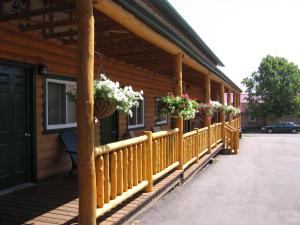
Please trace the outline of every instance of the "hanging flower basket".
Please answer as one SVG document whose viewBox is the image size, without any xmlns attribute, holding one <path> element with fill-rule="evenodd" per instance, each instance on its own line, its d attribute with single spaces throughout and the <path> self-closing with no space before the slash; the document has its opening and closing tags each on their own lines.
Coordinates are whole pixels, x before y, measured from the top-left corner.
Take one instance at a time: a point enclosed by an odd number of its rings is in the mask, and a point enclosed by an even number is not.
<svg viewBox="0 0 300 225">
<path fill-rule="evenodd" d="M 129 116 L 133 116 L 132 107 L 139 107 L 139 101 L 143 100 L 143 91 L 137 92 L 133 90 L 131 86 L 125 86 L 121 88 L 118 82 L 114 82 L 110 80 L 103 74 L 101 74 L 100 78 L 94 81 L 94 116 L 99 120 L 106 118 L 113 114 L 115 110 L 119 110 Z M 72 88 L 74 89 L 68 91 L 67 94 L 71 101 L 77 101 L 77 92 L 76 88 Z"/>
<path fill-rule="evenodd" d="M 94 104 L 94 116 L 98 119 L 100 120 L 106 118 L 110 116 L 114 113 L 117 108 L 117 105 L 114 103 L 106 101 L 95 99 Z"/>
<path fill-rule="evenodd" d="M 198 102 L 195 100 L 190 99 L 188 95 L 186 94 L 182 96 L 178 96 L 170 95 L 162 97 L 163 105 L 162 113 L 165 113 L 172 118 L 178 118 L 179 116 L 183 116 L 183 119 L 186 120 L 193 119 L 198 111 Z"/>
</svg>

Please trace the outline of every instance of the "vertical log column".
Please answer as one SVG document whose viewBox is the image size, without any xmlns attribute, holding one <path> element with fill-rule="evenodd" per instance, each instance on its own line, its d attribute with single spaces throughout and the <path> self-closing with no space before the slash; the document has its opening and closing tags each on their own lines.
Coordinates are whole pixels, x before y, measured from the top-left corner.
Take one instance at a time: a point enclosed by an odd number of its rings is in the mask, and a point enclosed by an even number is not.
<svg viewBox="0 0 300 225">
<path fill-rule="evenodd" d="M 219 119 L 222 124 L 221 127 L 221 132 L 222 142 L 225 143 L 225 113 L 226 112 L 223 111 L 219 112 Z M 220 98 L 220 102 L 223 106 L 225 102 L 224 97 L 224 85 L 225 84 L 221 83 L 219 88 Z"/>
<path fill-rule="evenodd" d="M 174 72 L 177 82 L 176 83 L 176 95 L 178 96 L 182 96 L 183 92 L 182 83 L 182 61 L 183 55 L 182 53 L 178 53 L 175 57 Z M 178 118 L 176 118 L 176 126 L 179 130 L 178 137 L 178 155 L 179 167 L 178 169 L 182 170 L 183 166 L 183 117 L 181 116 Z"/>
<path fill-rule="evenodd" d="M 238 116 L 239 120 L 239 128 L 241 128 L 241 109 L 240 100 L 241 96 L 239 92 L 238 94 L 238 102 L 237 102 L 239 110 L 240 110 L 240 112 Z"/>
<path fill-rule="evenodd" d="M 148 184 L 146 188 L 146 192 L 152 192 L 153 190 L 153 167 L 152 148 L 152 132 L 150 131 L 144 131 L 144 134 L 147 135 L 148 138 L 146 144 L 146 159 L 147 157 L 146 164 L 146 178 L 148 182 Z"/>
<path fill-rule="evenodd" d="M 232 104 L 236 109 L 236 92 L 234 91 L 232 91 Z M 233 121 L 236 117 L 236 116 L 235 114 L 234 118 L 232 114 L 232 119 Z M 235 129 L 237 128 L 235 127 L 234 127 Z"/>
<path fill-rule="evenodd" d="M 209 155 L 211 152 L 211 118 L 206 112 L 204 115 L 204 124 L 207 128 L 208 126 L 208 133 L 207 137 L 208 151 Z M 205 100 L 204 98 L 205 104 L 210 104 L 211 92 L 211 87 L 210 76 L 208 73 L 205 77 L 205 88 L 204 86 L 205 94 Z"/>
<path fill-rule="evenodd" d="M 228 89 L 227 96 L 227 106 L 232 105 L 231 89 Z M 230 112 L 228 112 L 228 119 L 230 126 L 232 123 L 232 113 Z"/>
<path fill-rule="evenodd" d="M 96 182 L 95 169 L 94 146 L 94 131 L 93 114 L 94 106 L 93 91 L 94 69 L 94 21 L 92 0 L 77 0 L 78 18 L 79 41 L 78 42 L 77 93 L 78 96 L 77 101 L 77 141 L 78 163 L 79 193 L 79 224 L 86 225 L 96 225 Z"/>
</svg>

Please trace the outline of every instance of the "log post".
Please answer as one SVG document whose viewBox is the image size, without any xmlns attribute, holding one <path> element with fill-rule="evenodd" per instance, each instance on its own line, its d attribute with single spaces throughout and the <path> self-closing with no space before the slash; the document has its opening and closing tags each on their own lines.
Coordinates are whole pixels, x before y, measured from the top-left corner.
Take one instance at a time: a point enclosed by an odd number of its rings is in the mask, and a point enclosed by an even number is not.
<svg viewBox="0 0 300 225">
<path fill-rule="evenodd" d="M 152 192 L 153 190 L 153 167 L 152 150 L 152 132 L 150 131 L 144 131 L 144 134 L 147 135 L 148 138 L 146 144 L 146 159 L 147 157 L 146 164 L 146 179 L 148 182 L 148 184 L 145 190 L 147 191 L 145 192 Z"/>
<path fill-rule="evenodd" d="M 222 124 L 221 127 L 221 134 L 222 142 L 225 143 L 225 113 L 226 112 L 223 111 L 219 112 L 219 119 Z M 225 102 L 224 97 L 224 83 L 221 83 L 219 88 L 220 96 L 220 102 L 223 106 Z"/>
<path fill-rule="evenodd" d="M 236 107 L 236 96 L 235 91 L 232 91 L 232 103 L 233 107 Z M 234 120 L 235 121 L 235 116 L 232 115 L 231 117 L 233 121 Z M 236 129 L 235 123 L 236 124 L 234 121 L 234 124 L 231 125 L 235 128 L 233 129 Z"/>
<path fill-rule="evenodd" d="M 239 109 L 240 109 L 240 112 L 238 116 L 238 122 L 239 120 L 238 124 L 238 128 L 241 129 L 241 99 L 240 101 L 241 96 L 239 92 L 238 96 L 238 100 L 237 104 Z"/>
<path fill-rule="evenodd" d="M 195 162 L 196 164 L 199 163 L 199 155 L 201 151 L 200 148 L 200 141 L 199 128 L 195 128 L 195 129 L 197 133 L 196 132 L 195 143 L 195 148 L 194 157 L 196 157 L 196 161 Z"/>
<path fill-rule="evenodd" d="M 207 138 L 208 150 L 208 154 L 212 153 L 211 152 L 211 118 L 206 112 L 204 115 L 204 124 L 207 128 L 208 126 Z M 210 76 L 208 73 L 205 77 L 205 88 L 204 86 L 205 94 L 205 104 L 210 104 L 211 92 L 211 87 Z"/>
<path fill-rule="evenodd" d="M 77 141 L 78 163 L 79 195 L 79 224 L 86 225 L 96 225 L 96 181 L 95 168 L 94 145 L 94 125 L 93 114 L 94 106 L 93 91 L 94 69 L 94 26 L 93 7 L 92 0 L 77 0 L 78 18 L 79 41 L 78 42 L 77 93 Z"/>
<path fill-rule="evenodd" d="M 178 96 L 182 96 L 183 92 L 182 83 L 182 63 L 183 55 L 182 53 L 178 53 L 175 57 L 175 61 L 174 72 L 176 79 L 176 95 Z M 183 168 L 183 117 L 181 116 L 178 118 L 176 118 L 176 126 L 179 130 L 178 135 L 178 154 L 179 168 L 177 169 L 182 170 Z"/>
<path fill-rule="evenodd" d="M 227 96 L 227 106 L 232 105 L 231 89 L 228 89 Z M 232 122 L 232 113 L 230 112 L 229 111 L 227 117 L 228 115 L 228 121 L 231 126 Z"/>
</svg>

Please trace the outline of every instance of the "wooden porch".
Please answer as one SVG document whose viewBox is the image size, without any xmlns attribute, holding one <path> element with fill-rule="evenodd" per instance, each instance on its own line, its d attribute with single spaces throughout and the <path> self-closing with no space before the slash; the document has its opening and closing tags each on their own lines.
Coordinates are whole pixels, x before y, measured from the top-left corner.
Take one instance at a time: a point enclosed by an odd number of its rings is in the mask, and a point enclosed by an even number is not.
<svg viewBox="0 0 300 225">
<path fill-rule="evenodd" d="M 0 224 L 41 224 L 71 224 L 77 221 L 78 211 L 78 192 L 77 177 L 75 174 L 70 180 L 66 175 L 47 179 L 32 187 L 6 195 L 0 197 Z"/>
<path fill-rule="evenodd" d="M 173 13 L 166 20 L 163 12 L 169 8 L 161 9 L 152 1 L 147 3 L 132 1 L 93 1 L 89 0 L 43 1 L 42 5 L 28 3 L 28 7 L 17 13 L 12 13 L 9 6 L 14 6 L 12 0 L 0 0 L 1 26 L 0 59 L 26 63 L 33 66 L 42 65 L 49 69 L 49 74 L 37 73 L 32 82 L 36 95 L 33 99 L 36 104 L 34 109 L 36 117 L 27 120 L 34 127 L 32 135 L 25 130 L 26 140 L 35 146 L 30 146 L 33 157 L 37 146 L 37 161 L 30 174 L 37 173 L 37 180 L 65 171 L 66 163 L 59 161 L 55 151 L 61 147 L 57 140 L 58 131 L 48 130 L 47 121 L 47 94 L 47 80 L 51 74 L 62 79 L 76 78 L 78 94 L 76 115 L 79 200 L 77 194 L 77 186 L 71 181 L 47 180 L 36 186 L 27 190 L 2 197 L 4 202 L 15 204 L 11 206 L 1 205 L 3 209 L 4 224 L 14 223 L 41 224 L 71 224 L 77 222 L 77 212 L 80 211 L 79 224 L 95 224 L 96 218 L 102 218 L 138 194 L 143 193 L 153 197 L 157 183 L 170 174 L 175 173 L 181 174 L 207 161 L 222 144 L 229 152 L 237 153 L 238 143 L 239 116 L 235 120 L 229 112 L 226 124 L 225 113 L 220 113 L 218 123 L 211 125 L 211 117 L 205 113 L 203 120 L 204 125 L 184 134 L 183 116 L 176 118 L 176 128 L 172 130 L 170 122 L 163 126 L 161 132 L 153 133 L 149 131 L 155 123 L 155 97 L 163 96 L 169 93 L 179 96 L 186 94 L 208 105 L 211 100 L 219 100 L 224 106 L 224 93 L 228 93 L 227 105 L 239 106 L 238 96 L 241 90 L 216 67 L 222 64 L 209 48 L 194 34 L 190 37 L 191 30 L 175 26 Z M 127 118 L 122 115 L 118 122 L 120 132 L 118 142 L 100 146 L 95 135 L 99 130 L 94 123 L 93 79 L 100 75 L 95 73 L 102 65 L 111 78 L 139 89 L 144 89 L 145 99 L 149 99 L 148 115 L 143 122 L 145 133 L 137 138 L 123 140 L 123 134 L 129 128 Z"/>
<path fill-rule="evenodd" d="M 159 198 L 179 183 L 182 183 L 206 165 L 210 159 L 216 156 L 223 147 L 221 132 L 221 123 L 216 123 L 211 126 L 211 149 L 208 153 L 207 128 L 198 129 L 184 134 L 183 139 L 182 159 L 183 163 L 182 170 L 178 170 L 179 160 L 177 152 L 182 152 L 177 148 L 178 138 L 178 129 L 167 131 L 163 131 L 155 133 L 151 136 L 143 136 L 103 146 L 96 148 L 97 204 L 98 204 L 97 215 L 98 219 L 96 224 L 120 224 L 140 210 L 154 199 Z M 57 177 L 47 179 L 32 187 L 6 195 L 0 197 L 0 224 L 6 225 L 15 224 L 65 224 L 77 224 L 79 205 L 77 175 L 72 176 L 70 180 L 65 174 Z M 230 149 L 237 148 L 236 137 L 236 133 L 230 133 L 230 129 L 237 130 L 238 119 L 234 119 L 232 125 L 237 127 L 226 128 L 225 137 L 225 146 Z M 139 144 L 151 137 L 153 144 L 152 150 L 147 145 Z M 151 163 L 146 163 L 146 157 L 148 152 L 152 152 L 152 159 L 148 159 Z M 146 191 L 151 183 L 151 192 Z M 151 167 L 153 173 L 149 174 L 149 166 Z M 103 162 L 99 164 L 99 159 Z"/>
</svg>

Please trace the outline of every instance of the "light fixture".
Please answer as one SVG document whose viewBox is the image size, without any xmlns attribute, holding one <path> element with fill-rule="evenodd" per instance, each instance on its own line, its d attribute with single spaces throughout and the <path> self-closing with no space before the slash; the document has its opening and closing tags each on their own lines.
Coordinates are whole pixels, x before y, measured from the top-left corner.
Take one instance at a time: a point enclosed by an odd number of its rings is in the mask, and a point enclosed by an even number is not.
<svg viewBox="0 0 300 225">
<path fill-rule="evenodd" d="M 39 63 L 38 66 L 38 74 L 41 75 L 47 75 L 48 71 L 48 67 L 45 65 L 41 63 Z"/>
</svg>

